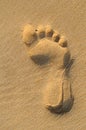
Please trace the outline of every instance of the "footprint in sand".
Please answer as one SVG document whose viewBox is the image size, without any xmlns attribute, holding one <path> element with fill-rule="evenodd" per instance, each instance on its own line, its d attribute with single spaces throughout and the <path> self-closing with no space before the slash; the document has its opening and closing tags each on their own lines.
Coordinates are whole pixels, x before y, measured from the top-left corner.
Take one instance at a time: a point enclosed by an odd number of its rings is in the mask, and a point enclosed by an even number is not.
<svg viewBox="0 0 86 130">
<path fill-rule="evenodd" d="M 37 27 L 39 28 L 35 29 L 31 24 L 30 26 L 29 24 L 25 26 L 23 32 L 23 41 L 29 48 L 29 55 L 30 57 L 34 62 L 35 63 L 39 65 L 50 64 L 50 69 L 49 80 L 46 87 L 44 94 L 44 101 L 46 108 L 55 113 L 62 113 L 70 111 L 70 110 L 72 107 L 74 99 L 72 95 L 71 86 L 69 77 L 68 73 L 72 62 L 71 63 L 70 53 L 67 46 L 67 42 L 64 36 L 62 36 L 56 31 L 55 31 L 49 26 L 44 27 L 43 25 Z"/>
</svg>

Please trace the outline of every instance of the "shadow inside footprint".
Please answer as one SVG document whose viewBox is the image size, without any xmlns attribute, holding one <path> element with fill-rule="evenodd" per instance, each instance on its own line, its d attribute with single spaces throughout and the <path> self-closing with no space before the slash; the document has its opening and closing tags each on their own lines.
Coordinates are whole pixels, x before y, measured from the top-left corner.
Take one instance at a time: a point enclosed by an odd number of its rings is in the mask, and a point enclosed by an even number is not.
<svg viewBox="0 0 86 130">
<path fill-rule="evenodd" d="M 62 114 L 62 105 L 58 105 L 60 106 L 53 107 L 49 107 L 48 110 L 50 110 L 51 113 L 56 114 Z"/>
<path fill-rule="evenodd" d="M 73 105 L 74 101 L 74 97 L 71 97 L 71 99 L 69 99 L 63 103 L 62 109 L 62 113 L 65 113 L 70 111 Z"/>
<path fill-rule="evenodd" d="M 49 109 L 51 113 L 56 114 L 63 114 L 70 111 L 72 108 L 74 101 L 74 97 L 72 97 L 72 98 L 67 100 L 62 104 L 57 107 L 52 108 L 54 107 L 49 107 L 48 111 Z"/>
<path fill-rule="evenodd" d="M 48 63 L 50 59 L 49 56 L 45 55 L 33 55 L 35 56 L 31 56 L 31 58 L 34 62 L 35 64 L 39 65 L 43 65 Z"/>
</svg>

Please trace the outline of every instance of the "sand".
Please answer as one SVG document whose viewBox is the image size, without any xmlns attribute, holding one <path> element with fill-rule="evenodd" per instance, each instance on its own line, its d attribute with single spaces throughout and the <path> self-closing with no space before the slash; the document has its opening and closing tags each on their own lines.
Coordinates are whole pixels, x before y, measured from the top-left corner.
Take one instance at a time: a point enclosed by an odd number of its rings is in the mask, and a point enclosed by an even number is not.
<svg viewBox="0 0 86 130">
<path fill-rule="evenodd" d="M 86 56 L 85 32 L 86 26 L 85 21 L 86 19 L 85 0 L 79 1 L 81 0 L 48 0 L 40 1 L 35 0 L 31 1 L 25 0 L 22 1 L 18 0 L 0 0 L 0 32 L 1 30 L 0 37 L 0 130 L 9 130 L 13 129 L 18 130 L 86 130 L 86 104 L 85 106 L 86 94 L 85 88 L 86 82 L 86 60 L 85 62 Z M 48 25 L 48 24 L 52 25 L 53 29 L 58 31 L 68 39 L 68 47 L 71 53 L 71 56 L 75 59 L 73 64 L 70 70 L 71 81 L 72 89 L 74 97 L 74 103 L 71 111 L 62 115 L 54 114 L 47 110 L 42 103 L 43 94 L 42 93 L 46 86 L 49 75 L 49 67 L 44 66 L 40 67 L 34 64 L 28 55 L 28 51 L 26 47 L 23 43 L 21 33 L 22 35 L 22 27 L 28 23 L 33 24 L 35 27 L 39 25 Z"/>
</svg>

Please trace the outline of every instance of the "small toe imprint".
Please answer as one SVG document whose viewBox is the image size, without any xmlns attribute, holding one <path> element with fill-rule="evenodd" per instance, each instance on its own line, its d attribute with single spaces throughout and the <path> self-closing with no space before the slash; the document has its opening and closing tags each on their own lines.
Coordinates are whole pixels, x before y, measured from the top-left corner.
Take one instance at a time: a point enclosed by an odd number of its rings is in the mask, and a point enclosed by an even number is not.
<svg viewBox="0 0 86 130">
<path fill-rule="evenodd" d="M 52 26 L 47 25 L 46 28 L 46 37 L 52 37 L 54 31 L 53 30 L 51 27 Z"/>
<path fill-rule="evenodd" d="M 65 37 L 64 36 L 61 36 L 60 40 L 59 38 L 59 45 L 62 47 L 67 47 L 67 41 Z"/>
<path fill-rule="evenodd" d="M 60 38 L 60 34 L 57 32 L 55 32 L 52 37 L 52 40 L 56 42 L 58 42 Z"/>
<path fill-rule="evenodd" d="M 39 38 L 44 38 L 45 36 L 45 30 L 44 26 L 40 25 L 39 27 L 38 25 L 37 31 Z"/>
</svg>

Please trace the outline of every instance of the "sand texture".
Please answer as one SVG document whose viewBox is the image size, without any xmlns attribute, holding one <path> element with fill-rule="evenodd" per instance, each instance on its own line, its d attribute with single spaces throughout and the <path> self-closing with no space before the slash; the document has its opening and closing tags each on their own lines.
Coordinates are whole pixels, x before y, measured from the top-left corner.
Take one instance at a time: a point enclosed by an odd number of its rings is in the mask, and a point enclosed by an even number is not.
<svg viewBox="0 0 86 130">
<path fill-rule="evenodd" d="M 0 130 L 85 130 L 86 128 L 86 82 L 86 34 L 85 36 L 86 30 L 86 0 L 42 0 L 44 1 L 36 0 L 0 0 Z M 52 96 L 47 96 L 45 95 L 46 104 L 48 103 L 56 105 L 59 101 L 53 99 L 59 98 L 59 92 L 61 97 L 61 92 L 64 88 L 64 99 L 68 99 L 70 96 L 68 88 L 71 88 L 65 86 L 70 86 L 70 81 L 71 83 L 72 92 L 74 96 L 74 103 L 71 110 L 69 112 L 62 114 L 58 114 L 48 111 L 43 103 L 43 95 L 45 94 L 50 95 L 50 92 Z M 63 70 L 56 69 L 63 65 L 63 54 L 62 48 L 66 48 L 67 45 L 68 51 L 67 55 L 70 52 L 73 63 L 70 69 L 70 78 L 65 78 L 64 83 L 64 87 L 60 89 L 56 90 L 52 89 L 52 86 L 58 84 L 62 85 L 61 80 L 63 74 Z M 28 33 L 27 26 L 23 36 L 23 42 L 22 39 L 22 35 L 23 29 L 28 23 L 39 29 L 35 31 L 39 34 L 33 33 L 33 28 L 29 28 L 32 35 L 28 37 Z M 53 44 L 58 41 L 59 31 L 62 36 L 66 36 L 67 42 L 68 40 L 68 45 L 63 43 L 63 37 L 58 46 Z M 43 59 L 41 63 L 42 65 L 38 64 L 38 60 L 40 52 Z M 52 40 L 45 37 L 47 37 L 52 36 L 53 30 L 57 30 L 54 36 L 53 34 Z M 46 29 L 46 36 L 44 35 L 45 30 L 42 26 L 52 25 Z M 39 38 L 44 38 L 38 42 L 37 39 L 37 35 L 39 35 Z M 57 92 L 55 98 L 51 92 Z M 45 44 L 46 48 L 43 48 L 42 44 Z M 58 60 L 55 60 L 57 56 L 62 58 L 58 58 Z M 34 64 L 34 56 L 36 60 Z M 59 99 L 61 103 L 62 98 Z M 66 108 L 64 104 L 63 109 Z M 36 49 L 33 49 L 35 45 Z M 26 45 L 23 43 L 25 41 Z M 55 79 L 57 75 L 57 80 Z M 66 61 L 64 65 L 65 67 Z M 50 88 L 46 87 L 49 86 Z M 54 28 L 52 29 L 50 27 Z"/>
</svg>

